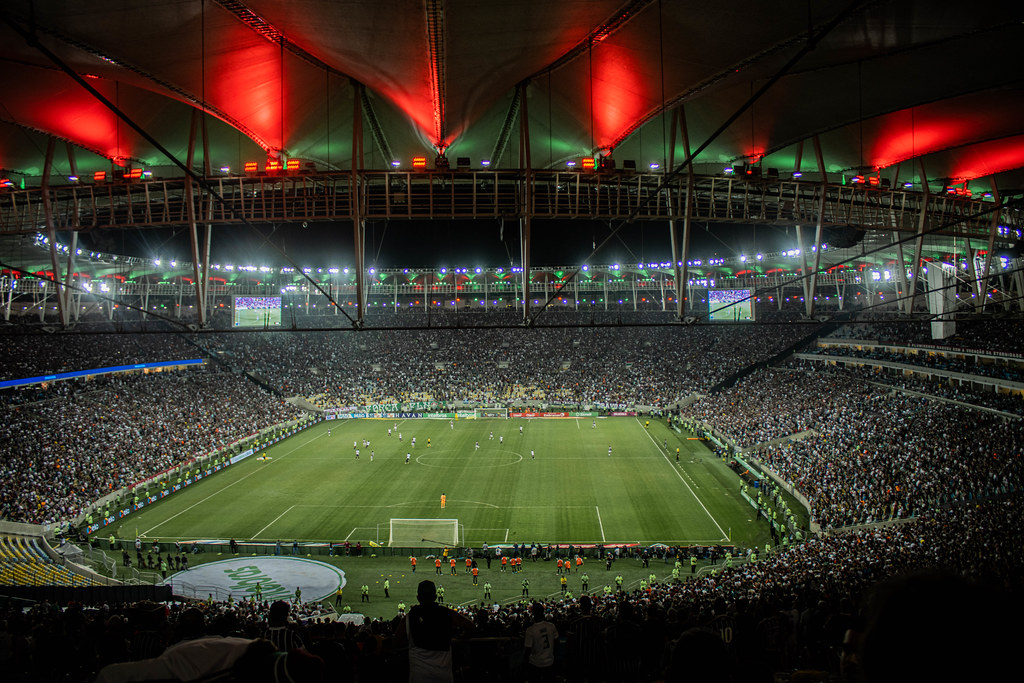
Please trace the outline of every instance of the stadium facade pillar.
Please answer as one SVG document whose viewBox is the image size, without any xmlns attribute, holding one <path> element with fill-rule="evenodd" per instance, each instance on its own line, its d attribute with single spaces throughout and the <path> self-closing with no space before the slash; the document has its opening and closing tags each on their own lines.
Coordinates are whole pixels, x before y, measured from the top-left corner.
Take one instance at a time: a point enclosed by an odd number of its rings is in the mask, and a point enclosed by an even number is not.
<svg viewBox="0 0 1024 683">
<path fill-rule="evenodd" d="M 909 312 L 907 306 L 909 302 L 909 291 L 908 287 L 912 285 L 908 280 L 908 272 L 903 249 L 902 242 L 898 234 L 894 232 L 891 237 L 895 245 L 897 256 L 896 269 L 897 282 L 901 290 L 898 294 L 897 303 L 898 310 L 905 313 Z"/>
<path fill-rule="evenodd" d="M 955 334 L 956 324 L 953 316 L 956 306 L 956 274 L 950 269 L 943 265 L 933 262 L 927 273 L 929 311 L 932 316 L 931 329 L 932 339 L 945 339 Z"/>
<path fill-rule="evenodd" d="M 608 309 L 608 293 L 607 278 L 603 278 L 603 302 L 604 306 L 603 307 L 606 312 Z"/>
<path fill-rule="evenodd" d="M 1024 312 L 1024 271 L 1018 270 L 1011 274 L 1011 300 L 1015 301 L 1018 312 Z"/>
</svg>

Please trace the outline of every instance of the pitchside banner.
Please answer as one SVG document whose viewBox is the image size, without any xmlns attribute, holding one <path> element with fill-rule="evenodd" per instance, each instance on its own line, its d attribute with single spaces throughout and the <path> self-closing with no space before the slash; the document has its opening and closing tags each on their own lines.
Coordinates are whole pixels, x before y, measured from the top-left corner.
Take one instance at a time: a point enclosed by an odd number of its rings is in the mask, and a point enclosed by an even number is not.
<svg viewBox="0 0 1024 683">
<path fill-rule="evenodd" d="M 514 412 L 509 413 L 510 417 L 537 418 L 596 418 L 600 414 L 596 412 Z"/>
<path fill-rule="evenodd" d="M 249 457 L 254 454 L 254 449 L 250 448 L 230 458 L 226 463 L 213 465 L 182 480 L 180 484 L 176 483 L 154 494 L 140 499 L 139 503 L 133 503 L 115 511 L 109 516 L 101 518 L 99 523 L 88 525 L 85 529 L 87 534 L 93 533 L 133 512 L 141 509 L 212 474 Z M 316 423 L 315 421 L 302 425 L 296 425 L 278 437 L 268 442 L 268 446 L 297 433 L 303 429 Z"/>
</svg>

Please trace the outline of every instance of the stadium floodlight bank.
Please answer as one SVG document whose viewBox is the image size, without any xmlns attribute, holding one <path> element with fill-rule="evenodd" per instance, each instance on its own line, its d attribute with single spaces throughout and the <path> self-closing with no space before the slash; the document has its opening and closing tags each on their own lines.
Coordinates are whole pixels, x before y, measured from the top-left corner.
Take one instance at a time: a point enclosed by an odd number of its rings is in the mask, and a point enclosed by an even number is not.
<svg viewBox="0 0 1024 683">
<path fill-rule="evenodd" d="M 475 409 L 474 414 L 476 419 L 487 418 L 497 418 L 508 419 L 508 407 L 482 407 Z"/>
<path fill-rule="evenodd" d="M 456 519 L 392 518 L 390 522 L 388 547 L 395 547 L 448 546 L 455 547 L 460 545 L 461 532 L 463 528 Z"/>
</svg>

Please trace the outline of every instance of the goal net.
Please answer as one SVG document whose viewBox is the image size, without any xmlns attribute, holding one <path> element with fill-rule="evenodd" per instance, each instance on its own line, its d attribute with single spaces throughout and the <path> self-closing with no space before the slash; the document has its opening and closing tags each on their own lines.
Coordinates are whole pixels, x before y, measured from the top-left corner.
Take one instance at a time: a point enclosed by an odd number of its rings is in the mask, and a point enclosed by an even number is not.
<svg viewBox="0 0 1024 683">
<path fill-rule="evenodd" d="M 458 519 L 427 519 L 405 518 L 391 518 L 388 546 L 459 546 L 459 527 Z"/>
<path fill-rule="evenodd" d="M 484 418 L 508 418 L 508 409 L 504 407 L 484 407 L 475 409 L 475 416 L 477 419 Z"/>
</svg>

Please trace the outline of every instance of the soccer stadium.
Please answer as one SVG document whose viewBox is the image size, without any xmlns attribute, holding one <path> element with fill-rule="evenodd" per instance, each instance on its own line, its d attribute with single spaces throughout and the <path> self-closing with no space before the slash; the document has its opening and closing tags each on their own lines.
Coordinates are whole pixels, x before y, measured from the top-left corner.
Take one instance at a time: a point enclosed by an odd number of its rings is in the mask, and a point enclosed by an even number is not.
<svg viewBox="0 0 1024 683">
<path fill-rule="evenodd" d="M 1008 680 L 1024 553 L 1024 152 L 1019 47 L 1024 41 L 1024 10 L 1012 2 L 972 9 L 946 0 L 694 3 L 673 0 L 338 2 L 323 0 L 176 0 L 156 3 L 8 0 L 0 10 L 0 310 L 0 678 L 6 681 L 334 681 L 827 682 Z"/>
</svg>

